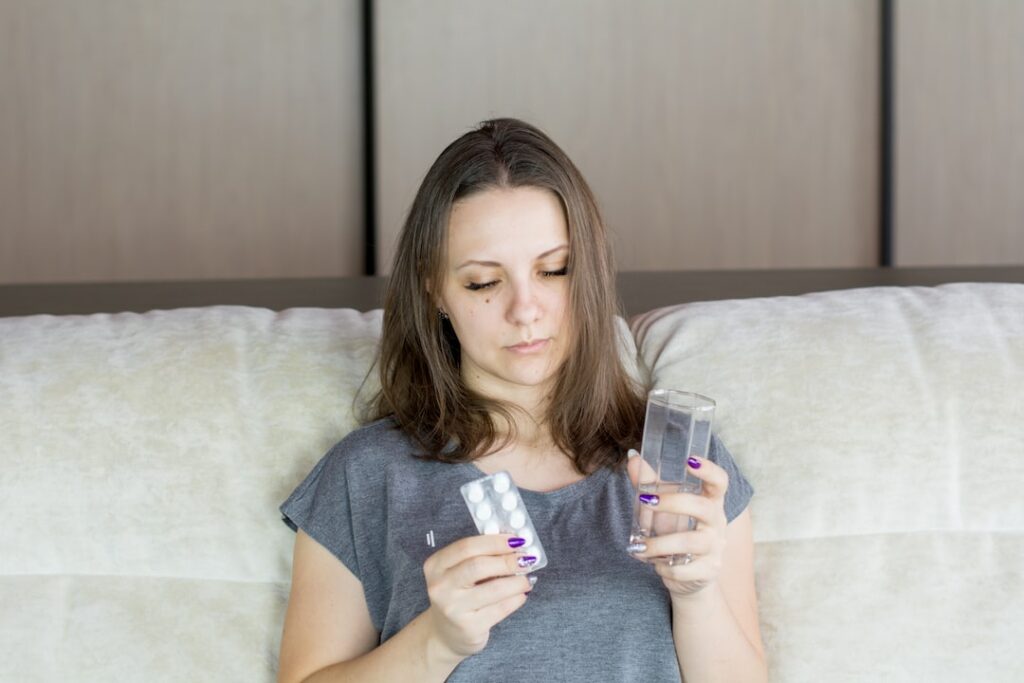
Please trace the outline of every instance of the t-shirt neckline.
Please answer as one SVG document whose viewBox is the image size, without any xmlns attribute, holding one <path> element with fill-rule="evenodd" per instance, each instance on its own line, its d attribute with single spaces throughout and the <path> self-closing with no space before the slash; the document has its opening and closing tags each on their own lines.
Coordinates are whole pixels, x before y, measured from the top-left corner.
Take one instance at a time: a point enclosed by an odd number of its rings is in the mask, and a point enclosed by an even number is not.
<svg viewBox="0 0 1024 683">
<path fill-rule="evenodd" d="M 599 470 L 577 481 L 552 491 L 544 492 L 524 488 L 516 484 L 521 495 L 527 504 L 531 501 L 548 504 L 554 504 L 567 502 L 577 498 L 594 489 L 601 486 L 610 473 L 610 467 L 601 467 Z M 460 463 L 462 468 L 471 476 L 471 481 L 491 475 L 482 470 L 473 462 Z"/>
</svg>

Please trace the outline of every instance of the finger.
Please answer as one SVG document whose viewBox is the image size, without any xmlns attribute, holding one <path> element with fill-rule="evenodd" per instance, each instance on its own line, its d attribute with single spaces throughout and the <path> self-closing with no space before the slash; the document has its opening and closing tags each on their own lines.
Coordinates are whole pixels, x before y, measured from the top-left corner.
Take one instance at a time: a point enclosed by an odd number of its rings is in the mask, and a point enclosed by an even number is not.
<svg viewBox="0 0 1024 683">
<path fill-rule="evenodd" d="M 538 561 L 536 557 L 518 553 L 496 556 L 481 555 L 469 558 L 448 571 L 454 576 L 455 585 L 459 588 L 470 588 L 487 579 L 525 574 L 530 566 Z"/>
<path fill-rule="evenodd" d="M 641 494 L 637 497 L 645 505 L 651 508 L 658 516 L 662 513 L 692 517 L 705 525 L 711 525 L 722 509 L 722 503 L 702 494 L 688 493 Z"/>
<path fill-rule="evenodd" d="M 640 485 L 656 483 L 658 477 L 655 469 L 642 457 L 634 449 L 630 449 L 627 464 L 627 472 L 634 489 L 638 490 Z"/>
<path fill-rule="evenodd" d="M 532 590 L 537 581 L 537 573 L 532 573 L 530 574 L 521 574 L 517 577 L 494 577 L 482 580 L 476 584 L 477 586 L 490 584 L 499 581 L 508 580 L 518 581 L 520 578 L 527 583 L 518 583 L 524 586 L 524 591 Z"/>
<path fill-rule="evenodd" d="M 532 588 L 526 577 L 506 577 L 490 580 L 472 589 L 449 593 L 445 599 L 447 607 L 444 611 L 451 618 L 458 620 L 463 626 L 474 630 L 489 629 L 521 606 Z"/>
<path fill-rule="evenodd" d="M 473 589 L 484 586 L 488 589 L 480 594 L 489 596 L 490 601 L 480 601 L 478 608 L 521 592 L 531 592 L 536 581 L 530 579 L 536 579 L 535 575 L 521 575 L 519 576 L 509 576 L 485 579 L 476 585 Z"/>
<path fill-rule="evenodd" d="M 428 557 L 424 565 L 424 571 L 428 578 L 439 576 L 453 567 L 460 564 L 470 558 L 482 555 L 514 555 L 523 544 L 513 534 L 481 534 L 462 538 L 440 549 Z"/>
<path fill-rule="evenodd" d="M 690 554 L 696 558 L 710 553 L 714 546 L 714 539 L 709 532 L 704 532 L 699 531 L 674 533 L 663 536 L 652 537 L 645 540 L 646 549 L 632 554 L 638 559 L 648 559 L 675 555 Z"/>
<path fill-rule="evenodd" d="M 729 483 L 728 474 L 724 469 L 709 459 L 690 456 L 687 461 L 687 471 L 689 475 L 698 478 L 704 483 L 703 494 L 716 499 L 724 499 Z"/>
<path fill-rule="evenodd" d="M 512 595 L 501 600 L 480 608 L 475 613 L 475 618 L 485 627 L 489 629 L 506 618 L 525 604 L 527 597 L 524 593 L 520 592 Z"/>
<path fill-rule="evenodd" d="M 714 574 L 707 560 L 702 560 L 695 557 L 690 563 L 684 563 L 681 559 L 672 564 L 665 562 L 658 562 L 653 564 L 656 573 L 661 577 L 676 582 L 693 584 L 698 587 L 713 578 Z"/>
</svg>

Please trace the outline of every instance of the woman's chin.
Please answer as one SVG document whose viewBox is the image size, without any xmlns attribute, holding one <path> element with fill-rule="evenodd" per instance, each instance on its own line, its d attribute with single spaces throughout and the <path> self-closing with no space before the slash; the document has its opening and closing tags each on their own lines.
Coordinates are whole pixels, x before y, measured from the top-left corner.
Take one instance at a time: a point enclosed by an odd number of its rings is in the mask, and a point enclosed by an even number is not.
<svg viewBox="0 0 1024 683">
<path fill-rule="evenodd" d="M 549 372 L 513 372 L 506 375 L 504 379 L 511 384 L 527 387 L 545 387 L 551 383 L 555 377 L 555 373 Z"/>
</svg>

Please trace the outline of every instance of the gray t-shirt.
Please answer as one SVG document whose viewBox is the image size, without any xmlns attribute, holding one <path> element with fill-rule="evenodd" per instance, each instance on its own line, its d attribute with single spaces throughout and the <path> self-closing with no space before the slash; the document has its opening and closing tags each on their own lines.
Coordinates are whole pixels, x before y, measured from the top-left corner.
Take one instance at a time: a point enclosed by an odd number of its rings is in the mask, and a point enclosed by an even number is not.
<svg viewBox="0 0 1024 683">
<path fill-rule="evenodd" d="M 539 578 L 524 606 L 493 627 L 486 648 L 458 664 L 448 681 L 546 680 L 577 681 L 681 680 L 673 641 L 669 594 L 652 566 L 632 558 L 626 550 L 636 494 L 625 472 L 606 468 L 554 492 L 519 489 L 550 563 L 533 574 Z M 382 420 L 353 431 L 329 451 L 279 509 L 290 528 L 300 528 L 335 555 L 361 581 L 372 621 L 382 644 L 430 606 L 422 566 L 429 555 L 459 539 L 478 532 L 458 488 L 465 483 L 486 475 L 472 463 L 450 464 L 416 459 L 414 443 L 389 420 Z M 728 472 L 730 480 L 724 507 L 730 522 L 743 511 L 754 491 L 716 435 L 708 456 Z M 435 548 L 427 544 L 432 531 Z"/>
</svg>

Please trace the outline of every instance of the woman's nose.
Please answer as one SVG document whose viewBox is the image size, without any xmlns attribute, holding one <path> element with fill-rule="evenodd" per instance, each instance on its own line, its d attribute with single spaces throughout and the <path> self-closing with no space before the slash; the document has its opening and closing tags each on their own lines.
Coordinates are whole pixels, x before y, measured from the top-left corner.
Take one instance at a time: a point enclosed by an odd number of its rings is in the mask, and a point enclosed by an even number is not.
<svg viewBox="0 0 1024 683">
<path fill-rule="evenodd" d="M 508 312 L 508 320 L 515 325 L 529 325 L 537 320 L 541 310 L 537 299 L 536 292 L 530 283 L 525 283 L 514 287 L 513 296 Z"/>
</svg>

